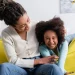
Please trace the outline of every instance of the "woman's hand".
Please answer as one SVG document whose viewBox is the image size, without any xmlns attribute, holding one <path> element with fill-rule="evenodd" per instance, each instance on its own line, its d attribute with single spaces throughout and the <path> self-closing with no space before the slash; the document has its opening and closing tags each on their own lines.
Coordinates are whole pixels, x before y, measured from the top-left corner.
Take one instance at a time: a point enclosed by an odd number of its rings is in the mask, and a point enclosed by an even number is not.
<svg viewBox="0 0 75 75">
<path fill-rule="evenodd" d="M 55 55 L 51 56 L 48 56 L 43 58 L 37 59 L 34 60 L 34 65 L 41 64 L 51 63 L 55 63 L 58 59 L 59 57 Z"/>
</svg>

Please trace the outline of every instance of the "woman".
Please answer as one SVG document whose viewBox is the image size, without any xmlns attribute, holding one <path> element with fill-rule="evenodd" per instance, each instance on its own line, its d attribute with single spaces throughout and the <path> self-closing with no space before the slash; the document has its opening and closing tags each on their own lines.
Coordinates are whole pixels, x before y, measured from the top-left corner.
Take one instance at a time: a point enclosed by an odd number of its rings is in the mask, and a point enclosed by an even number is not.
<svg viewBox="0 0 75 75">
<path fill-rule="evenodd" d="M 36 35 L 36 36 L 40 46 L 39 45 L 39 50 L 41 54 L 43 57 L 57 55 L 59 58 L 60 59 L 56 62 L 55 62 L 62 70 L 65 75 L 68 75 L 70 73 L 65 72 L 64 67 L 65 61 L 67 56 L 68 50 L 68 43 L 65 39 L 64 41 L 65 35 L 65 30 L 63 21 L 58 17 L 56 18 L 54 18 L 50 20 L 45 22 L 43 21 L 40 22 L 36 24 L 36 30 L 35 28 L 36 33 L 35 31 Z"/>
<path fill-rule="evenodd" d="M 4 9 L 1 9 L 2 12 L 0 16 L 0 20 L 4 20 L 4 22 L 8 25 L 10 25 L 5 29 L 4 29 L 2 33 L 2 37 L 6 53 L 7 53 L 8 59 L 10 63 L 9 65 L 9 63 L 5 63 L 1 65 L 0 64 L 1 72 L 0 70 L 1 74 L 0 75 L 8 75 L 6 74 L 11 75 L 63 75 L 63 74 L 61 70 L 57 65 L 53 64 L 48 64 L 52 62 L 52 59 L 54 59 L 54 60 L 58 58 L 57 56 L 50 56 L 42 58 L 41 59 L 40 54 L 38 50 L 38 43 L 35 37 L 35 27 L 36 23 L 32 22 L 34 23 L 30 22 L 30 20 L 27 14 L 27 13 L 22 6 L 18 3 L 12 2 L 10 2 L 5 5 L 4 3 L 4 6 L 0 7 Z"/>
</svg>

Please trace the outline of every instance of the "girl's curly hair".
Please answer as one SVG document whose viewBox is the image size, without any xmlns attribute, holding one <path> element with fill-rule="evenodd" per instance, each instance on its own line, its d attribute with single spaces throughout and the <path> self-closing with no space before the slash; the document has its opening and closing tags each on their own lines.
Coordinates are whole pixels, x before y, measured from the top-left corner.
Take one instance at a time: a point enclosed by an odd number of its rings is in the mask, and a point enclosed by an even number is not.
<svg viewBox="0 0 75 75">
<path fill-rule="evenodd" d="M 39 44 L 39 45 L 44 44 L 44 33 L 49 30 L 51 30 L 55 32 L 57 34 L 58 38 L 58 46 L 64 41 L 65 33 L 64 23 L 59 17 L 55 17 L 57 18 L 54 18 L 48 21 L 42 21 L 36 24 L 35 32 L 37 40 L 38 40 Z"/>
</svg>

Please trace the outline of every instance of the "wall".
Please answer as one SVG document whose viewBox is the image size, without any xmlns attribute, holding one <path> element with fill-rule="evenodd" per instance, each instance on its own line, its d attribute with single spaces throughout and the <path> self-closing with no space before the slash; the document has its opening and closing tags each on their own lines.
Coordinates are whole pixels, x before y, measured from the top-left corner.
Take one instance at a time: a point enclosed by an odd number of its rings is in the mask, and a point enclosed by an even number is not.
<svg viewBox="0 0 75 75">
<path fill-rule="evenodd" d="M 29 16 L 30 16 L 31 19 L 36 20 L 47 20 L 53 17 L 57 14 L 59 14 L 59 0 L 14 0 L 16 1 L 23 5 L 23 6 L 26 10 L 27 11 Z"/>
<path fill-rule="evenodd" d="M 39 21 L 40 20 L 48 20 L 52 18 L 56 15 L 56 16 L 60 16 L 63 21 L 64 21 L 66 29 L 67 29 L 67 34 L 70 34 L 75 32 L 75 25 L 74 27 L 75 23 L 75 14 L 74 13 L 60 14 L 60 0 L 16 0 L 14 1 L 21 3 L 19 4 L 23 4 L 22 5 L 26 10 L 30 18 L 33 20 Z M 5 28 L 5 24 L 2 22 L 0 22 L 0 32 Z"/>
</svg>

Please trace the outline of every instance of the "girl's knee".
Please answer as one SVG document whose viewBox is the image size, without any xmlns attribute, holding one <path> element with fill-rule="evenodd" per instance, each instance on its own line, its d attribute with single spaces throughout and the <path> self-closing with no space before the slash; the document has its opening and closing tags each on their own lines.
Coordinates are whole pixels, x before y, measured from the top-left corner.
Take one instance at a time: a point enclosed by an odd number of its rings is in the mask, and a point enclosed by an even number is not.
<svg viewBox="0 0 75 75">
<path fill-rule="evenodd" d="M 55 64 L 46 64 L 43 66 L 53 68 L 57 68 L 57 65 Z"/>
<path fill-rule="evenodd" d="M 62 70 L 55 64 L 51 64 L 50 67 L 55 70 Z"/>
<path fill-rule="evenodd" d="M 54 70 L 58 71 L 61 71 L 61 69 L 55 64 L 47 64 L 45 65 L 46 69 L 56 71 Z"/>
</svg>

